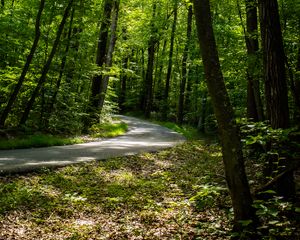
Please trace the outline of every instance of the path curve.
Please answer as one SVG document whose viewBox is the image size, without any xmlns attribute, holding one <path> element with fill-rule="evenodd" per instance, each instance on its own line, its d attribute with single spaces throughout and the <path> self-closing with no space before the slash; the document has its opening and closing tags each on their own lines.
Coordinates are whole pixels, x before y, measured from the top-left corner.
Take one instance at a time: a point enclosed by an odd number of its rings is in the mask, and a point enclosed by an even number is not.
<svg viewBox="0 0 300 240">
<path fill-rule="evenodd" d="M 121 136 L 96 142 L 72 145 L 40 148 L 9 150 L 0 150 L 0 174 L 26 172 L 39 169 L 45 167 L 59 167 L 82 162 L 87 162 L 95 160 L 107 159 L 114 157 L 131 155 L 146 152 L 151 152 L 156 151 L 174 146 L 185 141 L 185 138 L 181 135 L 167 128 L 146 121 L 131 117 L 123 116 L 119 116 L 122 120 L 127 123 L 129 128 L 127 133 Z"/>
</svg>

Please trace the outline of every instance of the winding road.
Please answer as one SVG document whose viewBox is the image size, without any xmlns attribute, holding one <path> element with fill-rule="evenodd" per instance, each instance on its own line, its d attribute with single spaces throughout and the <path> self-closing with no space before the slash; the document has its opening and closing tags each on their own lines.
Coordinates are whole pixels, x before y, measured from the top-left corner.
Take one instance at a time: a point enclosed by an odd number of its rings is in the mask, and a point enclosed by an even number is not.
<svg viewBox="0 0 300 240">
<path fill-rule="evenodd" d="M 152 152 L 171 147 L 176 145 L 185 141 L 185 138 L 181 135 L 167 128 L 146 121 L 131 117 L 123 116 L 119 116 L 122 120 L 127 123 L 129 128 L 126 134 L 118 137 L 102 140 L 98 142 L 93 142 L 81 144 L 62 146 L 26 149 L 8 150 L 0 150 L 0 174 L 27 172 L 45 167 L 54 168 L 82 162 L 105 159 L 121 156 L 132 155 L 144 152 Z"/>
</svg>

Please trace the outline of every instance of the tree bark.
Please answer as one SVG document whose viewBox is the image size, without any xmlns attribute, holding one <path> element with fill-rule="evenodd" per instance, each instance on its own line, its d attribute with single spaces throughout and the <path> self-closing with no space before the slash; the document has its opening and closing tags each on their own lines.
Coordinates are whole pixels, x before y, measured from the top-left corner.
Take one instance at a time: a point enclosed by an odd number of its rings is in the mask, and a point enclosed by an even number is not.
<svg viewBox="0 0 300 240">
<path fill-rule="evenodd" d="M 114 0 L 113 13 L 113 15 L 111 25 L 111 34 L 108 48 L 107 55 L 105 61 L 105 67 L 106 67 L 108 71 L 109 69 L 112 65 L 113 54 L 117 38 L 116 34 L 117 30 L 118 21 L 119 9 L 120 0 Z M 106 94 L 109 81 L 109 75 L 105 75 L 100 83 L 99 103 L 99 114 L 101 114 L 104 104 Z"/>
<path fill-rule="evenodd" d="M 285 57 L 278 7 L 277 0 L 259 0 L 260 16 L 260 20 L 262 40 L 264 67 L 265 89 L 266 106 L 267 112 L 267 117 L 273 129 L 282 128 L 284 129 L 289 127 L 289 113 L 288 96 L 285 65 Z M 293 185 L 293 174 L 292 172 L 282 178 L 278 181 L 277 188 L 278 193 L 287 198 L 295 195 L 295 189 Z"/>
<path fill-rule="evenodd" d="M 177 120 L 180 125 L 183 125 L 184 109 L 185 92 L 187 77 L 187 65 L 188 55 L 190 44 L 191 35 L 192 31 L 192 25 L 193 9 L 191 5 L 188 10 L 187 29 L 187 38 L 183 54 L 182 63 L 182 78 L 180 84 L 180 89 L 178 107 L 178 111 Z"/>
<path fill-rule="evenodd" d="M 151 34 L 150 38 L 148 42 L 148 58 L 147 69 L 144 84 L 143 96 L 142 97 L 143 103 L 144 117 L 149 118 L 151 113 L 153 97 L 153 75 L 156 45 L 157 43 L 157 38 L 156 33 L 157 35 L 157 29 L 155 25 L 154 21 L 156 14 L 156 3 L 154 3 L 153 6 L 153 10 L 151 24 Z"/>
<path fill-rule="evenodd" d="M 40 25 L 41 17 L 45 4 L 45 0 L 41 0 L 35 24 L 35 38 L 25 64 L 22 71 L 21 75 L 15 87 L 2 114 L 0 118 L 0 127 L 3 127 L 8 116 L 12 109 L 13 105 L 17 98 L 17 96 L 22 86 L 31 63 L 38 45 L 41 33 L 40 30 Z"/>
<path fill-rule="evenodd" d="M 64 28 L 67 19 L 73 3 L 73 0 L 70 0 L 64 12 L 64 14 L 61 22 L 59 26 L 53 46 L 51 51 L 48 57 L 47 61 L 42 70 L 42 73 L 37 85 L 33 92 L 29 101 L 21 118 L 19 125 L 21 125 L 25 124 L 29 116 L 29 114 L 32 108 L 39 93 L 41 88 L 46 80 L 47 74 L 50 68 L 53 58 L 55 54 L 60 41 L 60 38 Z"/>
<path fill-rule="evenodd" d="M 245 37 L 247 49 L 248 59 L 248 65 L 247 76 L 248 80 L 247 99 L 247 114 L 248 118 L 257 121 L 263 121 L 264 116 L 263 115 L 263 108 L 260 94 L 259 71 L 259 66 L 258 61 L 259 63 L 258 54 L 259 49 L 258 34 L 258 25 L 257 4 L 257 0 L 246 0 L 247 27 Z"/>
<path fill-rule="evenodd" d="M 172 70 L 173 63 L 174 43 L 176 30 L 177 24 L 178 9 L 178 5 L 177 0 L 174 4 L 174 10 L 173 8 L 174 16 L 172 28 L 170 42 L 169 58 L 168 65 L 166 80 L 164 96 L 164 103 L 163 116 L 164 120 L 167 116 L 169 111 L 169 97 L 170 85 Z"/>
<path fill-rule="evenodd" d="M 111 16 L 113 5 L 113 0 L 105 0 L 104 4 L 104 8 L 103 17 L 100 29 L 100 32 L 98 40 L 98 45 L 97 52 L 96 63 L 98 67 L 103 67 L 105 60 L 107 52 L 107 45 L 109 32 L 109 28 L 111 24 Z M 90 125 L 98 119 L 98 113 L 97 115 L 100 105 L 100 98 L 101 84 L 103 76 L 102 74 L 97 74 L 93 79 L 92 84 L 91 95 L 88 110 L 90 116 L 88 117 L 90 118 L 88 123 L 85 123 L 85 125 Z"/>
<path fill-rule="evenodd" d="M 283 46 L 283 42 L 277 0 L 259 0 L 260 14 L 260 20 L 262 40 L 264 67 L 265 91 L 267 118 L 270 121 L 271 125 L 274 129 L 279 128 L 289 128 L 289 114 L 288 97 L 286 77 L 285 66 L 285 55 Z"/>
<path fill-rule="evenodd" d="M 48 111 L 48 115 L 47 122 L 48 122 L 54 107 L 54 105 L 56 102 L 57 96 L 60 89 L 61 84 L 67 61 L 67 59 L 71 43 L 72 32 L 73 26 L 73 21 L 75 9 L 74 6 L 71 13 L 70 22 L 67 38 L 67 41 L 65 50 L 64 55 L 61 61 L 61 64 L 59 72 L 58 81 L 57 79 L 55 90 L 54 88 L 54 93 L 50 101 L 47 111 Z"/>
<path fill-rule="evenodd" d="M 222 146 L 223 160 L 227 182 L 231 198 L 234 211 L 234 218 L 235 228 L 238 229 L 242 227 L 239 221 L 242 220 L 254 220 L 255 218 L 252 206 L 252 200 L 247 179 L 245 172 L 244 161 L 239 133 L 239 129 L 235 121 L 234 114 L 226 88 L 220 66 L 217 48 L 213 31 L 210 6 L 209 0 L 193 0 L 198 34 L 206 79 L 209 93 L 211 97 L 214 110 L 218 124 L 220 137 Z"/>
</svg>

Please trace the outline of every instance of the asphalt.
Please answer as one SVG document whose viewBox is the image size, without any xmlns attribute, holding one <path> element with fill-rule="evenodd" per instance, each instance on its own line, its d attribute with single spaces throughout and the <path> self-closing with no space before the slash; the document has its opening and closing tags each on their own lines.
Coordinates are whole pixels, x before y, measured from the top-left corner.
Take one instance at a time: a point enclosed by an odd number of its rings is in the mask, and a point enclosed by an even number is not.
<svg viewBox="0 0 300 240">
<path fill-rule="evenodd" d="M 132 155 L 147 152 L 154 152 L 174 146 L 185 141 L 185 138 L 181 135 L 167 128 L 146 121 L 131 117 L 123 116 L 119 116 L 122 120 L 127 123 L 129 128 L 128 132 L 124 135 L 114 138 L 107 139 L 96 142 L 72 145 L 41 148 L 22 149 L 12 150 L 0 150 L 0 174 L 19 173 L 34 171 L 43 168 L 53 168 L 65 166 L 78 163 L 107 159 L 115 157 Z"/>
</svg>

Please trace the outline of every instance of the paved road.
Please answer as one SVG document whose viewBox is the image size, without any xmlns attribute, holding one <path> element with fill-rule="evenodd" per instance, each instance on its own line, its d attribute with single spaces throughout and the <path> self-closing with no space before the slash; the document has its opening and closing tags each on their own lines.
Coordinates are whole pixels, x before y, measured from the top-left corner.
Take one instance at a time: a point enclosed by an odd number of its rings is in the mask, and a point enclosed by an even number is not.
<svg viewBox="0 0 300 240">
<path fill-rule="evenodd" d="M 137 154 L 143 152 L 150 152 L 174 146 L 185 141 L 185 138 L 181 135 L 168 129 L 146 121 L 131 117 L 120 116 L 124 122 L 128 123 L 129 130 L 125 135 L 96 142 L 72 145 L 41 148 L 10 150 L 0 150 L 0 174 L 32 171 L 44 167 L 54 167 L 65 166 L 71 164 L 96 160 L 105 159 L 113 157 Z"/>
</svg>

